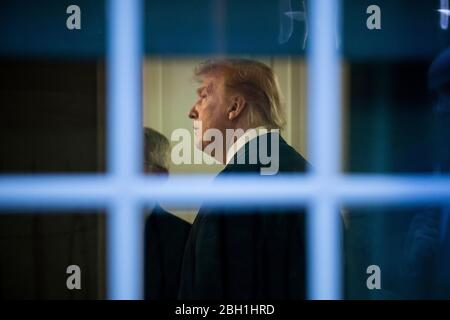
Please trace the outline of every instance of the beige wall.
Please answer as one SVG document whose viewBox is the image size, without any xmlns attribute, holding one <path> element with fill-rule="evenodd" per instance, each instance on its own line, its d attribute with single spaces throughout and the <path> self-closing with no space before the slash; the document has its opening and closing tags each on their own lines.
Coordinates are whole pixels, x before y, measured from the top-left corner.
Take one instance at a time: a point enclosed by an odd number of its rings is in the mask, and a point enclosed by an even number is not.
<svg viewBox="0 0 450 320">
<path fill-rule="evenodd" d="M 206 58 L 173 58 L 151 57 L 145 59 L 143 69 L 143 124 L 161 132 L 170 140 L 173 130 L 180 128 L 192 129 L 192 122 L 187 116 L 188 111 L 196 100 L 196 84 L 192 77 L 192 72 L 195 66 Z M 278 78 L 284 99 L 288 122 L 286 129 L 282 133 L 285 139 L 306 158 L 307 153 L 306 138 L 307 129 L 306 124 L 306 67 L 303 59 L 288 57 L 278 58 L 270 57 L 258 57 L 257 59 L 272 67 Z M 171 165 L 171 174 L 207 174 L 212 178 L 224 167 L 220 165 Z M 193 221 L 198 208 L 190 208 L 190 210 L 182 210 L 170 208 L 161 204 L 176 215 L 182 215 L 185 220 Z M 192 146 L 192 152 L 200 152 Z"/>
</svg>

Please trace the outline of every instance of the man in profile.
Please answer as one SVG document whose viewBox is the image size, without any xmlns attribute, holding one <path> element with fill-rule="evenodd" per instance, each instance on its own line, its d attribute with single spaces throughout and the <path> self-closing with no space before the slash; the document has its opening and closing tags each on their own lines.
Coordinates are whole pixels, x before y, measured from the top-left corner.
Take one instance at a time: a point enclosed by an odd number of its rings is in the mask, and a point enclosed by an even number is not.
<svg viewBox="0 0 450 320">
<path fill-rule="evenodd" d="M 305 297 L 305 263 L 304 212 L 290 208 L 252 206 L 248 211 L 204 205 L 200 210 L 194 222 L 185 250 L 182 269 L 179 298 L 184 299 L 301 299 Z M 305 172 L 307 165 L 306 160 L 284 141 L 279 132 L 285 122 L 278 85 L 271 69 L 260 62 L 243 59 L 226 59 L 204 62 L 194 72 L 199 81 L 198 98 L 188 114 L 193 121 L 197 147 L 227 166 L 218 176 L 242 173 L 261 175 L 291 172 Z M 222 147 L 210 148 L 211 142 L 219 140 L 218 133 L 225 137 Z"/>
<path fill-rule="evenodd" d="M 184 249 L 187 238 L 190 228 L 190 224 L 166 211 L 156 204 L 151 213 L 146 219 L 145 225 L 144 262 L 144 282 L 145 280 L 144 291 L 145 299 L 176 299 L 179 286 L 179 276 Z M 170 162 L 170 144 L 166 137 L 154 130 L 149 128 L 144 128 L 144 171 L 148 174 L 168 175 Z"/>
</svg>

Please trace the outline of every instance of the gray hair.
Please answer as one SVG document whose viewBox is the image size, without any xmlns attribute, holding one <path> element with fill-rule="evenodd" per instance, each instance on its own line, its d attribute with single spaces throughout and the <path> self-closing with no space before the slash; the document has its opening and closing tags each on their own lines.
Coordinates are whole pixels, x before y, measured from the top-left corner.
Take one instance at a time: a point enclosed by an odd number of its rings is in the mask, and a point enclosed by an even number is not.
<svg viewBox="0 0 450 320">
<path fill-rule="evenodd" d="M 168 171 L 170 166 L 170 144 L 168 140 L 165 136 L 153 129 L 144 126 L 144 165 L 149 166 L 165 169 Z"/>
</svg>

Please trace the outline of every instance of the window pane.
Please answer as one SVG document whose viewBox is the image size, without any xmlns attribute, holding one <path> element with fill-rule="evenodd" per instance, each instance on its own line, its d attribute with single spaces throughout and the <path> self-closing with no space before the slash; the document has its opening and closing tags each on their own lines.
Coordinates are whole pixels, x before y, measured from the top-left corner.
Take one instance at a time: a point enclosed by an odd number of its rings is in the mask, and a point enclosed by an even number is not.
<svg viewBox="0 0 450 320">
<path fill-rule="evenodd" d="M 148 207 L 145 213 L 144 278 L 144 290 L 146 299 L 256 299 L 304 299 L 306 295 L 306 254 L 305 209 L 297 206 L 220 206 L 204 203 L 192 226 L 184 214 L 189 211 L 187 206 L 171 207 L 159 204 Z"/>
<path fill-rule="evenodd" d="M 345 267 L 345 278 L 346 298 L 351 299 L 449 299 L 450 280 L 448 273 L 450 257 L 449 211 L 448 207 L 430 205 L 419 207 L 388 207 L 384 206 L 370 207 L 351 207 L 345 210 Z"/>
<path fill-rule="evenodd" d="M 103 211 L 77 211 L 71 210 L 61 211 L 33 211 L 1 210 L 0 215 L 0 259 L 1 263 L 0 276 L 0 298 L 7 299 L 105 299 L 105 216 Z"/>
<path fill-rule="evenodd" d="M 101 173 L 105 171 L 105 12 L 104 1 L 77 1 L 75 5 L 65 2 L 46 0 L 35 2 L 19 1 L 2 1 L 0 5 L 0 70 L 0 180 L 7 185 L 21 182 L 11 179 L 10 174 L 30 174 L 34 177 L 40 174 L 72 174 L 72 178 L 78 181 L 79 175 L 87 173 Z M 8 208 L 0 208 L 0 297 L 10 299 L 102 299 L 106 297 L 105 234 L 105 212 L 101 210 L 72 209 L 76 205 L 84 203 L 83 198 L 61 200 L 57 209 L 47 209 L 48 201 L 57 201 L 58 196 L 53 197 L 43 194 L 41 187 L 50 185 L 55 181 L 48 177 L 37 182 L 41 193 L 34 207 L 23 208 L 27 200 L 19 196 L 23 190 L 2 187 L 7 193 L 2 195 L 6 202 L 13 198 L 18 201 L 7 204 L 0 201 L 0 205 Z M 81 273 L 79 290 L 75 274 Z M 74 186 L 68 179 L 61 182 Z"/>
<path fill-rule="evenodd" d="M 143 66 L 143 121 L 146 132 L 144 143 L 144 161 L 146 165 L 147 171 L 158 171 L 158 167 L 168 167 L 171 174 L 184 173 L 209 173 L 216 174 L 225 168 L 226 159 L 212 156 L 220 151 L 223 156 L 227 152 L 222 152 L 222 148 L 231 146 L 234 140 L 242 135 L 239 130 L 230 124 L 225 128 L 223 123 L 210 124 L 206 119 L 194 119 L 190 113 L 199 99 L 198 90 L 203 85 L 199 77 L 195 76 L 195 71 L 214 56 L 178 57 L 151 56 L 145 59 Z M 260 87 L 262 93 L 281 95 L 280 105 L 275 106 L 285 113 L 286 126 L 281 131 L 281 135 L 287 144 L 291 145 L 302 157 L 307 158 L 307 135 L 306 64 L 303 58 L 296 56 L 247 56 L 238 57 L 259 62 L 270 68 L 279 84 L 279 90 L 273 91 Z M 198 148 L 195 133 L 202 126 L 205 139 L 212 142 L 209 146 L 209 152 L 203 152 Z M 275 156 L 268 153 L 263 155 L 264 150 L 260 150 L 262 156 L 266 156 L 274 162 Z M 269 128 L 261 121 L 255 128 L 262 126 Z M 158 148 L 159 153 L 152 152 L 152 148 Z M 227 128 L 231 134 L 227 137 Z M 219 105 L 216 113 L 221 111 Z M 243 132 L 248 129 L 242 127 Z M 279 163 L 272 165 L 279 167 Z M 213 131 L 215 128 L 221 132 Z M 161 148 L 165 146 L 164 153 Z"/>
<path fill-rule="evenodd" d="M 344 168 L 345 172 L 390 173 L 429 173 L 448 172 L 450 162 L 448 142 L 450 136 L 448 92 L 450 56 L 448 49 L 450 42 L 447 14 L 438 12 L 439 1 L 379 1 L 376 6 L 370 7 L 368 1 L 344 1 L 344 11 L 343 48 L 346 68 L 344 86 L 344 141 L 345 155 Z"/>
<path fill-rule="evenodd" d="M 0 77 L 0 98 L 2 107 L 0 111 L 0 151 L 2 155 L 0 163 L 0 173 L 63 173 L 100 172 L 104 171 L 105 154 L 104 131 L 104 103 L 105 99 L 104 84 L 104 64 L 98 60 L 35 58 L 19 58 L 9 57 L 0 59 L 0 67 L 2 71 Z"/>
<path fill-rule="evenodd" d="M 105 41 L 105 1 L 79 1 L 73 5 L 63 2 L 47 0 L 31 3 L 27 1 L 4 1 L 0 6 L 0 20 L 4 22 L 0 32 L 0 67 L 2 71 L 0 75 L 0 151 L 2 155 L 0 163 L 0 173 L 88 173 L 105 171 L 105 69 L 104 65 Z"/>
</svg>

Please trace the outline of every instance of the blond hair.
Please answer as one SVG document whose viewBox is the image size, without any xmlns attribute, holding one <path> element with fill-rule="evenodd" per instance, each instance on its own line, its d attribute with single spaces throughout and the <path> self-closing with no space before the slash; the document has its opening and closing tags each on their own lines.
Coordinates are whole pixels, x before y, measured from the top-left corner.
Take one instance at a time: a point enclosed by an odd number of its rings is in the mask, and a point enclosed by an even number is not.
<svg viewBox="0 0 450 320">
<path fill-rule="evenodd" d="M 271 129 L 283 129 L 286 123 L 285 116 L 281 101 L 281 95 L 276 77 L 271 68 L 260 62 L 254 60 L 244 59 L 217 59 L 205 61 L 196 68 L 194 72 L 197 78 L 207 75 L 218 73 L 224 77 L 226 89 L 242 94 L 251 107 L 249 111 L 249 122 L 253 125 L 263 125 Z"/>
</svg>

